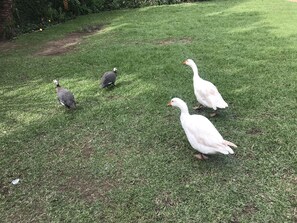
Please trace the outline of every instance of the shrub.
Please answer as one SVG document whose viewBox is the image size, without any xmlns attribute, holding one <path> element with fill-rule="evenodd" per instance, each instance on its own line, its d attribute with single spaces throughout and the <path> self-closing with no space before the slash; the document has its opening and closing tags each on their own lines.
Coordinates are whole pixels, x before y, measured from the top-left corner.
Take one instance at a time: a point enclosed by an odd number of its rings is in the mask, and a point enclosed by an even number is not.
<svg viewBox="0 0 297 223">
<path fill-rule="evenodd" d="M 67 19 L 73 18 L 76 16 L 81 15 L 108 10 L 113 10 L 123 8 L 134 8 L 152 5 L 175 4 L 185 2 L 195 2 L 195 0 L 68 0 L 68 9 L 66 10 L 64 9 L 64 5 L 62 0 L 32 0 L 28 1 L 20 0 L 14 0 L 13 10 L 14 20 L 15 27 L 17 28 L 18 32 L 28 32 L 53 24 L 63 22 Z M 14 27 L 10 26 L 8 27 L 11 31 Z"/>
</svg>

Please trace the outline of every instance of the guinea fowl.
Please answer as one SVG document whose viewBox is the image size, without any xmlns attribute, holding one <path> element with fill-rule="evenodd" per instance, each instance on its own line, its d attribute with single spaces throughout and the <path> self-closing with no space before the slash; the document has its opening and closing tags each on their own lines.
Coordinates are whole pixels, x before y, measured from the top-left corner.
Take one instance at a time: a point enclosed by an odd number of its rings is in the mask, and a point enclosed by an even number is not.
<svg viewBox="0 0 297 223">
<path fill-rule="evenodd" d="M 195 63 L 192 59 L 188 59 L 182 63 L 189 66 L 192 68 L 194 74 L 193 77 L 194 93 L 196 97 L 198 102 L 202 105 L 206 107 L 211 108 L 216 111 L 218 107 L 219 108 L 224 108 L 228 107 L 228 105 L 224 100 L 215 85 L 208 81 L 204 80 L 199 76 L 198 71 L 197 65 Z M 215 112 L 214 115 L 216 114 Z"/>
<path fill-rule="evenodd" d="M 115 86 L 115 85 L 117 74 L 117 69 L 115 68 L 111 71 L 105 72 L 102 77 L 101 80 L 101 87 L 103 88 L 113 85 L 111 86 Z"/>
<path fill-rule="evenodd" d="M 180 108 L 181 112 L 180 117 L 181 124 L 186 134 L 188 140 L 192 147 L 200 153 L 194 156 L 199 159 L 203 160 L 209 158 L 204 154 L 214 154 L 219 153 L 227 155 L 228 154 L 234 154 L 234 151 L 228 146 L 237 147 L 235 144 L 224 139 L 212 123 L 205 117 L 201 115 L 190 115 L 188 109 L 187 104 L 182 100 L 178 98 L 173 98 L 168 104 L 168 106 L 174 106 Z"/>
<path fill-rule="evenodd" d="M 60 104 L 70 109 L 72 109 L 76 108 L 76 103 L 74 97 L 74 96 L 70 91 L 66 89 L 61 87 L 58 80 L 54 80 L 53 82 L 55 83 L 56 87 L 57 97 Z"/>
</svg>

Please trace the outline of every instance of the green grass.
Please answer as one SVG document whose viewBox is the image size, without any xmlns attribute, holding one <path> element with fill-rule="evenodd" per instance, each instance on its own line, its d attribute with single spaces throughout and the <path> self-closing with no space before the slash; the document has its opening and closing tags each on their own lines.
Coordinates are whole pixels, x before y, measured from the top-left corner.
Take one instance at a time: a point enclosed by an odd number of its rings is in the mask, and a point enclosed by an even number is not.
<svg viewBox="0 0 297 223">
<path fill-rule="evenodd" d="M 208 2 L 155 7 L 107 12 L 80 17 L 66 23 L 51 27 L 44 31 L 24 35 L 15 40 L 16 47 L 1 52 L 0 113 L 0 214 L 2 222 L 264 222 L 297 222 L 296 129 L 297 13 L 297 3 L 279 0 L 259 0 L 218 1 L 214 0 Z M 197 62 L 201 76 L 217 85 L 230 107 L 211 120 L 225 138 L 237 144 L 236 155 L 229 157 L 217 155 L 204 162 L 198 161 L 192 156 L 195 152 L 190 146 L 179 123 L 179 111 L 165 106 L 172 97 L 179 97 L 186 101 L 190 108 L 196 104 L 192 86 L 192 73 L 189 67 L 182 66 L 181 61 L 191 57 Z M 89 24 L 106 24 L 102 31 L 86 38 L 74 51 L 58 56 L 36 56 L 35 54 L 46 42 L 58 39 Z M 78 110 L 68 111 L 57 104 L 53 80 L 58 77 L 62 85 L 73 92 L 78 102 Z M 120 73 L 116 88 L 109 90 L 99 89 L 99 80 L 102 74 L 116 66 Z M 16 178 L 22 179 L 18 185 L 12 186 L 11 181 Z M 201 114 L 208 115 L 210 111 L 205 109 Z"/>
</svg>

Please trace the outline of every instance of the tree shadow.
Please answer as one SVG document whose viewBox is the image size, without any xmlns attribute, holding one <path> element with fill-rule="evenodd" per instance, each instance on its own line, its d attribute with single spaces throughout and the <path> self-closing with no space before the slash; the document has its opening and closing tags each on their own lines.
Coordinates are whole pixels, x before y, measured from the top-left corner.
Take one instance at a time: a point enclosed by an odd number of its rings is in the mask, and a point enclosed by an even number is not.
<svg viewBox="0 0 297 223">
<path fill-rule="evenodd" d="M 255 52 L 248 46 L 255 46 L 262 50 L 270 47 L 271 42 L 266 43 L 265 40 L 271 38 L 282 43 L 279 47 L 272 49 L 273 57 L 278 54 L 280 49 L 288 44 L 285 39 L 273 36 L 269 31 L 271 27 L 261 26 L 240 33 L 234 31 L 243 26 L 249 26 L 262 19 L 261 15 L 254 12 L 238 13 L 223 13 L 229 8 L 239 3 L 237 1 L 227 6 L 220 4 L 217 8 L 214 4 L 203 9 L 193 4 L 187 10 L 199 10 L 200 16 L 194 24 L 186 26 L 187 14 L 178 13 L 179 18 L 183 25 L 178 35 L 182 37 L 191 29 L 203 30 L 202 34 L 192 35 L 192 43 L 180 45 L 176 44 L 145 46 L 140 51 L 134 48 L 122 47 L 123 42 L 109 38 L 116 45 L 110 48 L 104 43 L 90 47 L 94 42 L 90 41 L 81 49 L 81 55 L 77 59 L 77 54 L 51 58 L 34 58 L 27 56 L 20 59 L 18 55 L 1 56 L 4 76 L 8 81 L 0 82 L 0 99 L 3 105 L 0 111 L 2 131 L 8 131 L 0 136 L 3 175 L 1 180 L 7 182 L 11 177 L 21 174 L 29 178 L 25 187 L 28 193 L 33 188 L 42 188 L 34 194 L 44 196 L 46 190 L 53 191 L 58 190 L 52 185 L 66 176 L 59 176 L 59 170 L 67 169 L 69 175 L 75 175 L 77 168 L 79 173 L 92 175 L 92 168 L 98 170 L 96 154 L 84 163 L 80 150 L 92 143 L 94 152 L 107 153 L 104 146 L 113 145 L 112 149 L 123 152 L 123 160 L 113 170 L 116 176 L 120 175 L 126 164 L 129 152 L 134 151 L 139 157 L 152 155 L 149 147 L 142 151 L 142 143 L 154 144 L 159 143 L 154 149 L 166 150 L 170 145 L 169 140 L 178 142 L 179 138 L 174 138 L 176 129 L 169 134 L 166 123 L 178 122 L 178 115 L 174 119 L 166 115 L 166 104 L 173 94 L 187 101 L 194 99 L 191 80 L 185 68 L 179 64 L 187 54 L 200 59 L 203 77 L 223 84 L 219 87 L 227 96 L 225 100 L 233 105 L 211 120 L 221 120 L 220 124 L 237 116 L 233 108 L 245 99 L 245 95 L 252 93 L 249 88 L 243 93 L 239 92 L 235 97 L 232 88 L 245 86 L 250 84 L 247 80 L 261 74 L 250 75 L 249 71 L 251 59 L 241 54 L 244 50 L 252 57 L 274 61 L 274 58 L 267 58 L 264 51 Z M 98 57 L 118 65 L 128 74 L 119 78 L 115 88 L 106 91 L 97 85 L 98 61 L 105 62 Z M 211 170 L 218 172 L 225 168 L 231 168 L 227 172 L 229 178 L 242 161 L 236 156 L 213 155 L 205 163 L 191 162 L 192 169 Z M 52 83 L 52 76 L 61 76 L 65 81 L 66 87 L 77 95 L 77 109 L 70 111 L 56 104 L 56 97 Z M 155 19 L 153 15 L 161 16 L 164 8 L 153 7 L 144 11 L 151 16 L 144 19 Z M 241 71 L 244 75 L 226 72 L 226 64 Z M 9 67 L 22 67 L 27 76 L 23 79 L 19 78 L 19 72 Z M 141 10 L 133 10 L 131 18 L 125 13 L 123 21 L 129 17 L 132 22 Z M 208 116 L 209 109 L 202 109 L 202 115 Z M 133 61 L 118 58 L 127 58 L 127 55 L 133 55 Z M 111 65 L 109 62 L 99 68 L 103 70 Z M 112 154 L 108 154 L 110 162 L 117 157 Z M 119 141 L 126 141 L 126 147 L 121 147 Z M 256 71 L 263 64 L 253 64 Z M 165 127 L 160 140 L 160 126 Z M 211 71 L 222 76 L 211 75 L 206 71 Z M 200 24 L 209 24 L 210 20 L 214 22 L 207 27 Z M 117 25 L 122 21 L 115 21 L 111 26 Z M 47 174 L 52 182 L 46 181 Z M 164 24 L 174 24 L 166 20 Z M 107 31 L 102 38 L 109 36 Z M 153 30 L 151 25 L 146 31 Z M 192 107 L 196 103 L 187 104 Z M 169 32 L 173 27 L 167 27 Z M 156 138 L 149 138 L 152 134 Z M 122 137 L 116 142 L 117 137 Z M 122 170 L 116 170 L 120 166 Z M 209 20 L 210 15 L 213 19 Z M 42 181 L 38 182 L 39 177 Z"/>
</svg>

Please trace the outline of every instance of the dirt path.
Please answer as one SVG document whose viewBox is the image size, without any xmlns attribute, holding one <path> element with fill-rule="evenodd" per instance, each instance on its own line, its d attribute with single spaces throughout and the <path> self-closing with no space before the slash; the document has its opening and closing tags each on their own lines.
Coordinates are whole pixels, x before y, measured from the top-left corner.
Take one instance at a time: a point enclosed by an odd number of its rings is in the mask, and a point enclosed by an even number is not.
<svg viewBox="0 0 297 223">
<path fill-rule="evenodd" d="M 37 51 L 34 55 L 41 56 L 52 56 L 64 54 L 70 51 L 74 50 L 75 46 L 79 44 L 83 41 L 83 37 L 91 35 L 98 32 L 98 31 L 102 30 L 103 26 L 104 25 L 100 24 L 98 25 L 88 26 L 83 28 L 79 31 L 71 33 L 67 35 L 63 38 L 58 40 L 48 42 Z M 0 42 L 0 52 L 7 52 L 11 50 L 12 49 L 17 49 L 19 46 L 14 42 L 16 41 L 2 41 L 4 42 Z"/>
<path fill-rule="evenodd" d="M 89 26 L 85 28 L 81 31 L 71 33 L 66 36 L 62 39 L 57 40 L 48 42 L 48 43 L 37 52 L 36 51 L 35 55 L 48 56 L 60 55 L 68 52 L 74 49 L 74 47 L 82 42 L 84 36 L 92 35 L 93 34 L 101 30 L 103 26 L 104 25 L 96 25 L 94 26 Z"/>
</svg>

